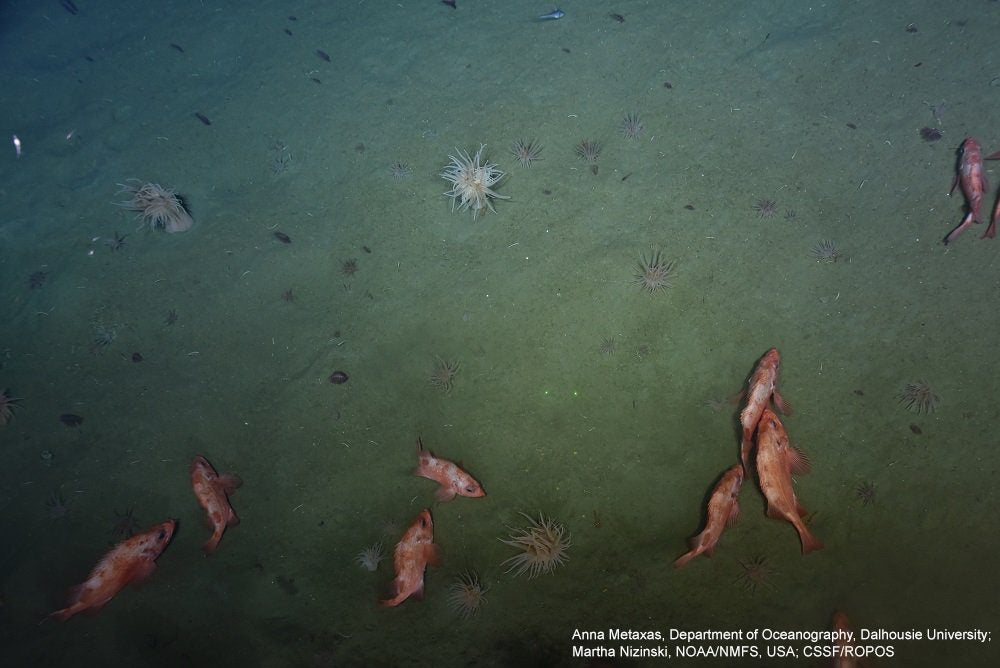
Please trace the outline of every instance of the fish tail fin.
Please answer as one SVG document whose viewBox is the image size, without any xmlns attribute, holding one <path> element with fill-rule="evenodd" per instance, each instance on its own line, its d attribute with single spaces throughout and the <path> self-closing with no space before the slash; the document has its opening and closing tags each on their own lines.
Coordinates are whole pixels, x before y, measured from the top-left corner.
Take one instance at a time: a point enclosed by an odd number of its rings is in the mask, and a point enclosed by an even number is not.
<svg viewBox="0 0 1000 668">
<path fill-rule="evenodd" d="M 404 601 L 407 597 L 397 578 L 391 582 L 386 593 L 388 598 L 380 599 L 378 601 L 379 605 L 385 607 L 395 607 Z"/>
<path fill-rule="evenodd" d="M 77 613 L 82 611 L 83 607 L 79 603 L 83 588 L 83 584 L 71 587 L 66 594 L 66 606 L 59 610 L 52 612 L 49 616 L 60 621 L 65 621 Z"/>
<path fill-rule="evenodd" d="M 821 540 L 814 536 L 804 525 L 800 531 L 800 538 L 802 545 L 802 554 L 805 555 L 817 550 L 822 549 L 824 545 Z"/>
<path fill-rule="evenodd" d="M 76 611 L 71 606 L 50 613 L 49 617 L 53 618 L 59 621 L 65 621 L 69 619 Z"/>
<path fill-rule="evenodd" d="M 202 546 L 202 550 L 206 556 L 210 555 L 217 549 L 222 537 L 222 532 L 218 532 L 213 534 L 211 538 Z"/>
<path fill-rule="evenodd" d="M 967 228 L 973 224 L 974 220 L 973 212 L 969 211 L 958 226 L 956 227 L 945 237 L 944 242 L 947 245 L 962 233 Z"/>
<path fill-rule="evenodd" d="M 418 436 L 417 443 L 417 447 L 418 463 L 414 470 L 413 474 L 417 476 L 430 478 L 433 479 L 428 473 L 430 469 L 429 466 L 431 458 L 434 455 L 429 450 L 425 449 L 420 438 Z"/>
<path fill-rule="evenodd" d="M 688 552 L 682 555 L 674 561 L 672 565 L 676 568 L 681 568 L 687 564 L 697 556 L 698 556 L 699 552 L 697 549 L 693 549 Z"/>
</svg>

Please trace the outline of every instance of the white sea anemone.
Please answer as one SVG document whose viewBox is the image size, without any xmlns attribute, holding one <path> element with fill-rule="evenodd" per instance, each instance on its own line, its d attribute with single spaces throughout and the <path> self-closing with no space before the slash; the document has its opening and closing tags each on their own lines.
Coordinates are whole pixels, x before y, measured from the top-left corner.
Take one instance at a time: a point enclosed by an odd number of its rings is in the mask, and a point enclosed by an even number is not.
<svg viewBox="0 0 1000 668">
<path fill-rule="evenodd" d="M 356 556 L 355 561 L 360 567 L 368 571 L 374 571 L 378 569 L 379 564 L 383 559 L 385 555 L 382 543 L 377 543 L 369 547 L 364 549 Z"/>
<path fill-rule="evenodd" d="M 117 204 L 129 210 L 138 212 L 143 219 L 147 221 L 153 229 L 163 229 L 169 233 L 183 232 L 191 228 L 193 221 L 182 200 L 174 190 L 167 189 L 155 183 L 147 183 L 140 185 L 141 181 L 131 180 L 135 183 L 119 184 L 121 189 L 119 192 L 129 196 L 129 200 Z"/>
<path fill-rule="evenodd" d="M 457 207 L 461 211 L 472 209 L 475 220 L 484 208 L 495 211 L 490 198 L 509 199 L 509 197 L 498 194 L 491 188 L 504 178 L 506 173 L 499 170 L 496 164 L 486 162 L 484 165 L 482 155 L 486 145 L 482 145 L 474 156 L 457 149 L 458 156 L 450 155 L 451 162 L 439 176 L 453 184 L 453 188 L 444 194 L 452 199 L 452 211 Z"/>
</svg>

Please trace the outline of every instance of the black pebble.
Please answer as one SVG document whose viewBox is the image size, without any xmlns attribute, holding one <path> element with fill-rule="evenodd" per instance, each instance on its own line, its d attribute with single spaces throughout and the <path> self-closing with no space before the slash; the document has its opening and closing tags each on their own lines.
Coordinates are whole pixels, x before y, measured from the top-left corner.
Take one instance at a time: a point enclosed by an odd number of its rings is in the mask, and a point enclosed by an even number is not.
<svg viewBox="0 0 1000 668">
<path fill-rule="evenodd" d="M 61 423 L 68 427 L 76 427 L 82 424 L 83 420 L 83 417 L 73 414 L 62 414 L 58 417 Z"/>
</svg>

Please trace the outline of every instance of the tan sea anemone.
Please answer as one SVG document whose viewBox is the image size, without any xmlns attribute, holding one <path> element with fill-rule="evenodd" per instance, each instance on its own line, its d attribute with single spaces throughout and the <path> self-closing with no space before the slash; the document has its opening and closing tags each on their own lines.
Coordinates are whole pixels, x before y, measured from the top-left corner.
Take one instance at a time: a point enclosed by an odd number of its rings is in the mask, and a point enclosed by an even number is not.
<svg viewBox="0 0 1000 668">
<path fill-rule="evenodd" d="M 515 576 L 527 573 L 531 579 L 543 573 L 550 573 L 568 559 L 567 551 L 571 544 L 569 535 L 565 532 L 565 527 L 552 519 L 540 514 L 537 520 L 523 513 L 521 514 L 531 523 L 527 528 L 512 530 L 509 540 L 499 539 L 504 543 L 520 550 L 518 554 L 504 561 L 502 566 L 510 565 L 506 572 L 514 571 Z"/>
<path fill-rule="evenodd" d="M 173 190 L 166 189 L 155 183 L 147 183 L 140 186 L 140 181 L 132 179 L 128 184 L 118 184 L 121 188 L 119 192 L 128 195 L 131 199 L 116 204 L 129 210 L 138 212 L 143 220 L 148 222 L 153 229 L 163 229 L 169 233 L 182 232 L 188 230 L 194 222 L 184 205 L 182 198 Z"/>
<path fill-rule="evenodd" d="M 448 605 L 463 618 L 468 619 L 478 614 L 487 601 L 485 594 L 487 589 L 476 572 L 469 571 L 464 573 L 449 586 Z"/>
</svg>

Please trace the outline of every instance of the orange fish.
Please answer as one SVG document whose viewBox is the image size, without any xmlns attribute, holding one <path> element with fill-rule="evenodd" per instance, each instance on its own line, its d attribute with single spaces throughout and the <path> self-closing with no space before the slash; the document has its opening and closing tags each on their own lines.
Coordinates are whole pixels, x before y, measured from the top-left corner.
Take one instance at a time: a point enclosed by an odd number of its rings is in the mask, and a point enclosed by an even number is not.
<svg viewBox="0 0 1000 668">
<path fill-rule="evenodd" d="M 756 461 L 760 486 L 768 503 L 767 512 L 769 517 L 786 520 L 792 524 L 799 534 L 803 555 L 823 547 L 822 542 L 811 534 L 801 518 L 808 513 L 798 502 L 792 486 L 792 473 L 805 470 L 805 461 L 797 451 L 789 446 L 787 432 L 775 413 L 766 407 L 759 422 L 757 433 L 757 450 Z"/>
<path fill-rule="evenodd" d="M 437 565 L 441 559 L 438 546 L 433 543 L 433 521 L 429 510 L 424 508 L 404 533 L 394 550 L 394 564 L 396 576 L 391 585 L 389 598 L 378 601 L 381 605 L 390 607 L 398 605 L 411 596 L 422 599 L 424 587 L 424 572 L 427 565 Z"/>
<path fill-rule="evenodd" d="M 436 492 L 436 498 L 442 502 L 450 501 L 457 495 L 476 498 L 487 496 L 479 483 L 469 474 L 456 464 L 448 460 L 435 457 L 430 451 L 423 448 L 422 442 L 418 437 L 418 465 L 414 471 L 414 475 L 421 476 L 436 481 L 440 485 Z"/>
<path fill-rule="evenodd" d="M 156 570 L 155 561 L 169 543 L 176 528 L 176 520 L 170 519 L 142 533 L 137 534 L 118 544 L 101 559 L 91 572 L 85 582 L 70 589 L 68 606 L 54 612 L 49 615 L 63 622 L 78 613 L 86 611 L 95 614 L 129 583 L 138 586 Z"/>
<path fill-rule="evenodd" d="M 990 223 L 987 229 L 981 238 L 994 238 L 995 236 L 997 221 L 1000 216 L 1000 194 L 998 192 Z M 1000 159 L 1000 150 L 994 153 L 985 157 L 986 160 L 996 160 Z"/>
<path fill-rule="evenodd" d="M 1000 216 L 1000 193 L 998 193 L 994 209 L 992 214 L 990 223 L 981 238 L 993 238 L 995 237 L 997 221 Z"/>
<path fill-rule="evenodd" d="M 980 212 L 983 194 L 988 188 L 987 180 L 984 176 L 980 146 L 974 138 L 968 136 L 963 142 L 960 151 L 959 169 L 954 179 L 949 195 L 953 192 L 956 186 L 960 186 L 967 203 L 967 212 L 958 226 L 953 229 L 944 239 L 944 243 L 948 244 L 972 224 L 980 222 Z M 992 236 L 992 225 L 983 236 Z"/>
<path fill-rule="evenodd" d="M 791 413 L 791 407 L 782 397 L 777 389 L 778 376 L 780 363 L 780 352 L 775 348 L 771 348 L 761 358 L 749 380 L 745 406 L 740 415 L 742 429 L 741 450 L 741 459 L 745 472 L 750 472 L 748 459 L 752 445 L 753 435 L 763 412 L 772 399 L 778 410 L 787 415 Z"/>
<path fill-rule="evenodd" d="M 833 668 L 858 668 L 861 664 L 857 656 L 856 644 L 853 639 L 856 635 L 846 615 L 839 610 L 834 612 L 830 629 L 844 636 L 850 635 L 850 639 L 842 637 L 835 640 Z"/>
<path fill-rule="evenodd" d="M 206 555 L 215 551 L 227 527 L 239 524 L 239 519 L 229 502 L 228 497 L 243 483 L 240 478 L 231 474 L 219 475 L 212 465 L 203 457 L 199 455 L 194 458 L 190 467 L 191 482 L 195 494 L 201 506 L 205 509 L 213 530 L 212 537 L 201 547 Z"/>
<path fill-rule="evenodd" d="M 711 556 L 724 529 L 737 521 L 739 514 L 738 498 L 742 484 L 744 471 L 742 464 L 736 464 L 725 471 L 714 489 L 708 502 L 706 525 L 702 532 L 690 540 L 691 550 L 674 561 L 673 565 L 679 569 L 700 554 L 704 553 Z"/>
</svg>

